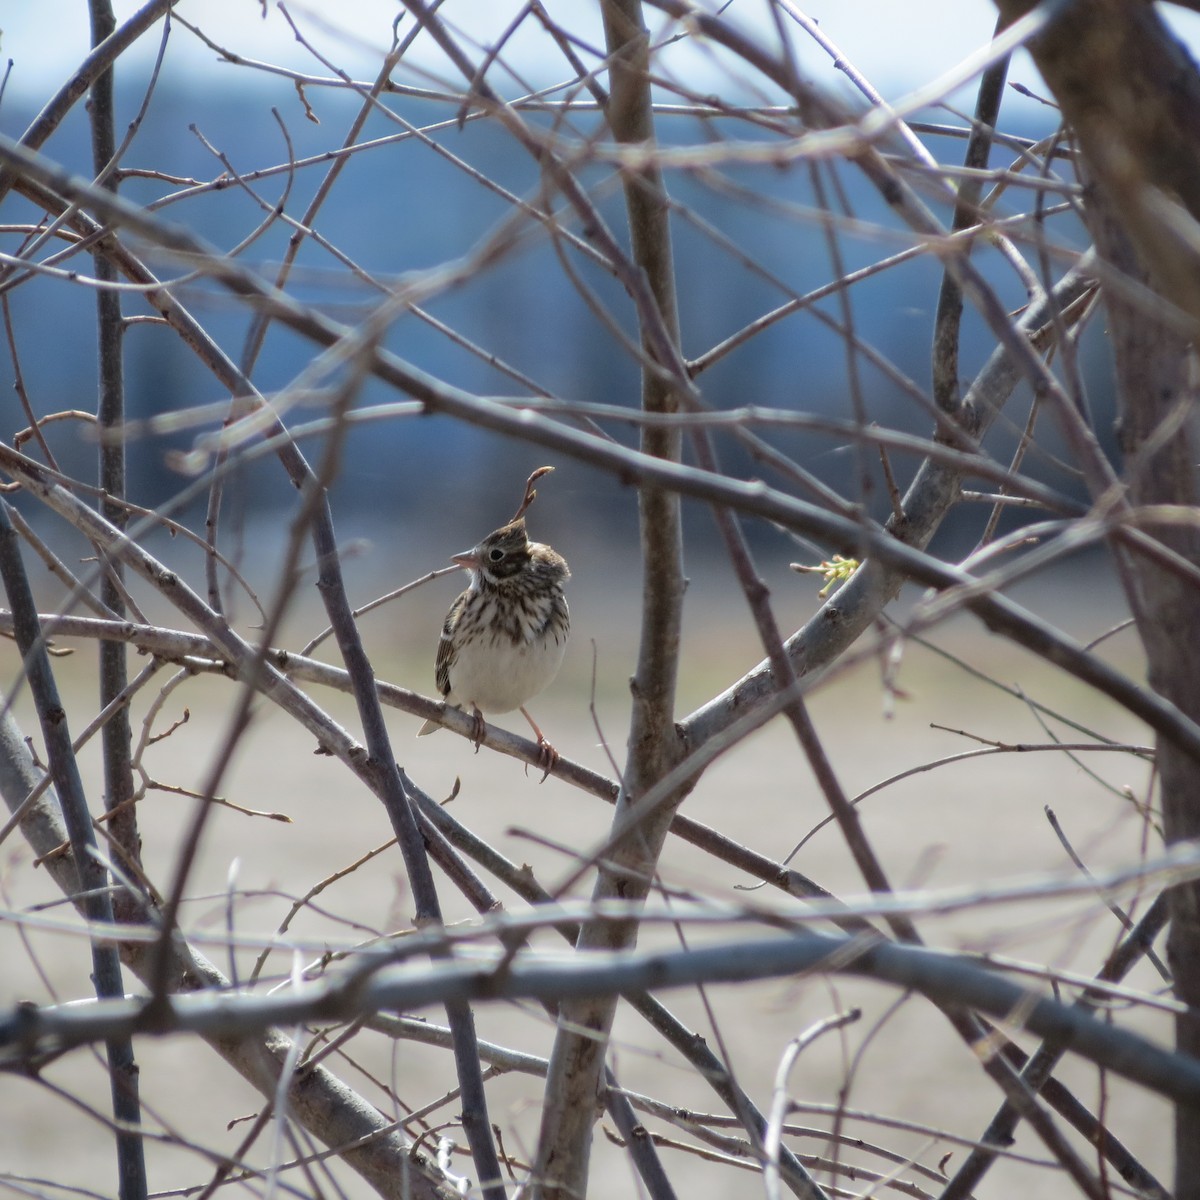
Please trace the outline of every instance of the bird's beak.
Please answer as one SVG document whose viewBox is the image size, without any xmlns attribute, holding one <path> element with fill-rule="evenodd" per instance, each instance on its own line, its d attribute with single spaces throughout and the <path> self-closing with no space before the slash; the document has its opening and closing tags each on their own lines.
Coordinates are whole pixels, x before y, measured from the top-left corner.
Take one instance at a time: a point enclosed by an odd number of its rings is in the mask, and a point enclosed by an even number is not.
<svg viewBox="0 0 1200 1200">
<path fill-rule="evenodd" d="M 477 550 L 473 549 L 468 551 L 455 554 L 451 556 L 451 561 L 456 564 L 465 569 L 472 570 L 478 568 L 480 560 Z"/>
</svg>

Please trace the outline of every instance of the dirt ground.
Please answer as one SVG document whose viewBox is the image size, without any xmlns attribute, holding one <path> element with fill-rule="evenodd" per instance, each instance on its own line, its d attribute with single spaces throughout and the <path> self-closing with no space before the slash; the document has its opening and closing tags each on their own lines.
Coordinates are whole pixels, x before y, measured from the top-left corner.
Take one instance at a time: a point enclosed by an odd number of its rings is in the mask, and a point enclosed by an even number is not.
<svg viewBox="0 0 1200 1200">
<path fill-rule="evenodd" d="M 860 1006 L 862 1018 L 805 1049 L 787 1081 L 796 1123 L 812 1130 L 789 1141 L 800 1154 L 830 1155 L 828 1105 L 908 1122 L 906 1129 L 847 1118 L 843 1130 L 933 1169 L 953 1171 L 966 1152 L 949 1137 L 977 1138 L 999 1101 L 973 1053 L 926 1002 L 848 979 L 816 977 L 664 995 L 671 1008 L 727 1056 L 744 1088 L 766 1109 L 787 1042 L 817 1021 Z M 1159 845 L 1123 788 L 1142 798 L 1149 783 L 1146 764 L 1125 754 L 1004 753 L 912 773 L 861 802 L 866 831 L 897 889 L 984 888 L 1041 876 L 1078 877 L 1044 814 L 1048 805 L 1090 870 L 1128 863 Z M 270 943 L 294 899 L 390 837 L 382 808 L 334 761 L 314 755 L 308 735 L 263 706 L 220 792 L 245 808 L 285 813 L 289 824 L 221 809 L 213 814 L 183 916 L 184 929 L 228 974 L 233 967 L 225 936 L 230 887 L 236 933 L 248 943 Z M 811 711 L 842 785 L 852 797 L 900 772 L 981 746 L 933 724 L 1007 742 L 1047 742 L 1030 707 L 920 646 L 908 644 L 890 696 L 874 655 L 815 691 Z M 447 732 L 415 740 L 416 719 L 394 711 L 388 718 L 400 764 L 435 798 L 462 784 L 452 807 L 457 817 L 552 887 L 607 830 L 609 806 L 551 779 L 541 786 L 514 761 L 480 753 Z M 95 1056 L 83 1050 L 48 1068 L 42 1080 L 0 1074 L 0 1187 L 15 1193 L 115 1195 L 111 1140 L 103 1124 L 106 1084 Z M 162 1134 L 147 1145 L 152 1191 L 160 1196 L 204 1185 L 218 1156 L 235 1150 L 261 1100 L 206 1048 L 177 1037 L 137 1043 L 148 1125 Z M 637 599 L 576 586 L 572 651 L 559 681 L 533 707 L 561 753 L 612 774 L 600 733 L 618 762 L 622 758 Z M 711 767 L 686 804 L 687 814 L 774 858 L 784 858 L 828 811 L 788 729 L 778 721 Z M 990 953 L 1091 976 L 1121 930 L 1101 899 L 1081 896 L 964 908 L 917 922 L 930 945 Z M 0 1005 L 88 996 L 88 952 L 71 915 L 56 899 L 17 837 L 0 846 L 2 907 L 16 919 L 0 918 Z M 394 848 L 329 886 L 276 944 L 268 969 L 279 976 L 321 954 L 409 924 L 410 902 Z M 1109 737 L 1145 743 L 1146 733 L 1117 709 L 962 619 L 939 634 L 940 641 L 1031 698 Z M 691 601 L 679 711 L 686 713 L 761 658 L 736 596 L 716 589 Z M 453 1074 L 448 1054 L 364 1033 L 329 1065 L 387 1112 L 387 1086 L 413 1108 L 452 1092 Z M 160 782 L 195 787 L 229 716 L 231 687 L 227 680 L 192 679 L 167 699 L 159 729 L 189 712 L 188 722 L 149 752 L 146 763 Z M 1168 1107 L 1145 1092 L 1072 1062 L 1060 1074 L 1152 1170 L 1169 1183 Z M 634 1012 L 621 1010 L 611 1059 L 623 1086 L 696 1111 L 721 1112 L 719 1101 Z M 380 676 L 426 688 L 436 621 L 454 589 L 446 583 L 396 617 L 368 616 L 363 627 Z M 800 907 L 684 845 L 671 845 L 660 877 L 676 893 L 794 914 Z M 1039 1144 L 1022 1132 L 1011 1158 L 989 1175 L 978 1196 L 1049 1200 L 1070 1187 Z M 764 1195 L 759 1175 L 665 1145 L 661 1152 L 682 1196 L 737 1199 Z M 537 1130 L 540 1081 L 511 1074 L 489 1083 L 491 1114 L 511 1155 L 527 1161 Z M 164 884 L 194 801 L 156 790 L 140 805 L 145 860 Z M 1103 588 L 1061 584 L 1038 594 L 1043 607 L 1085 640 L 1102 632 L 1119 614 Z M 835 827 L 816 832 L 793 860 L 796 868 L 849 901 L 864 890 Z M 478 1011 L 479 1035 L 542 1056 L 551 1048 L 552 1026 L 533 1006 L 491 1005 Z M 627 1160 L 597 1131 L 591 1197 L 604 1200 L 640 1194 Z M 75 732 L 92 714 L 87 646 L 59 666 Z M 326 1176 L 289 1173 L 281 1178 L 304 1192 L 364 1197 L 368 1190 L 345 1169 Z M 267 1133 L 249 1156 L 258 1165 L 310 1149 Z M 1163 1041 L 1170 1033 L 1164 1016 L 1117 1006 L 1117 1017 Z M 1109 657 L 1138 670 L 1128 633 L 1106 644 Z M 472 914 L 441 880 L 447 918 L 466 921 Z M 354 713 L 344 697 L 317 694 L 352 729 Z M 896 1164 L 856 1150 L 842 1157 L 886 1173 Z M 1148 992 L 1162 990 L 1159 978 L 1145 965 L 1129 981 Z M 797 624 L 815 602 L 808 586 L 790 605 Z M 719 927 L 686 929 L 689 944 L 732 933 Z M 648 930 L 643 944 L 676 943 L 675 930 Z M 0 650 L 3 687 L 15 678 L 15 656 Z M 100 799 L 92 748 L 83 755 L 87 782 Z M 429 1120 L 452 1123 L 458 1109 L 451 1097 Z M 251 944 L 235 956 L 244 979 L 257 953 Z M 934 1193 L 938 1183 L 902 1169 L 901 1176 Z M 843 1174 L 838 1184 L 859 1195 L 867 1183 Z M 28 733 L 34 729 L 23 699 L 17 709 Z M 1055 736 L 1085 740 L 1056 721 Z M 1121 896 L 1140 913 L 1148 901 Z"/>
</svg>

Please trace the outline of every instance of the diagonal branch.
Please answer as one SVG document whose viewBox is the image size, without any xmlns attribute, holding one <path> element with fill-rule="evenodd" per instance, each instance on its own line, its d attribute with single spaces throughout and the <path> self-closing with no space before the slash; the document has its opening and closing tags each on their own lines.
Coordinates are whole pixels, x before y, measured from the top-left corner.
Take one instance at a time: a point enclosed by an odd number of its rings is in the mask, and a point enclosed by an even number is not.
<svg viewBox="0 0 1200 1200">
<path fill-rule="evenodd" d="M 834 662 L 871 624 L 887 604 L 894 600 L 909 575 L 901 568 L 874 554 L 785 644 L 790 663 L 801 676 L 814 676 Z M 927 457 L 919 469 L 903 500 L 903 520 L 890 520 L 887 529 L 912 547 L 925 548 L 957 501 L 966 473 L 961 466 Z M 681 727 L 690 746 L 700 746 L 774 691 L 770 663 L 763 661 L 739 681 L 683 720 Z M 1012 355 L 1002 346 L 993 353 L 956 409 L 956 417 L 966 433 L 978 440 L 986 432 L 1019 382 L 1021 375 Z M 1089 273 L 1090 260 L 1086 260 L 1024 314 L 1018 327 L 1022 335 L 1044 346 L 1055 331 L 1054 314 L 1069 308 L 1095 287 Z"/>
</svg>

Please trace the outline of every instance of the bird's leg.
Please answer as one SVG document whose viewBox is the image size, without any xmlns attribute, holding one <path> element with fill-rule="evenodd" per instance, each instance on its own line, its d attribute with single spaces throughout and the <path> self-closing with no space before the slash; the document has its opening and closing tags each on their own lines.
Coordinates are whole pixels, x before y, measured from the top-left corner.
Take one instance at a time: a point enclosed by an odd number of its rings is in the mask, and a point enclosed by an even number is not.
<svg viewBox="0 0 1200 1200">
<path fill-rule="evenodd" d="M 471 739 L 477 755 L 486 730 L 486 723 L 482 713 L 478 706 L 472 702 L 471 706 L 473 723 Z"/>
<path fill-rule="evenodd" d="M 520 711 L 531 727 L 536 736 L 539 749 L 538 766 L 543 767 L 543 774 L 540 782 L 544 782 L 558 761 L 560 756 L 555 748 L 549 743 L 536 723 L 526 709 L 521 705 Z"/>
</svg>

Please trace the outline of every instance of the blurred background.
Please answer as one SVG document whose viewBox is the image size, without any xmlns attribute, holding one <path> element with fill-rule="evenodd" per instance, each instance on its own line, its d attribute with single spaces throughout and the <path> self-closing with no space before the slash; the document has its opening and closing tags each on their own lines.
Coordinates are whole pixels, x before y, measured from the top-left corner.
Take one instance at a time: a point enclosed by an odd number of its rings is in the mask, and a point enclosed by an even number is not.
<svg viewBox="0 0 1200 1200">
<path fill-rule="evenodd" d="M 354 604 L 423 574 L 512 515 L 530 469 L 554 462 L 528 523 L 571 561 L 574 638 L 561 678 L 533 711 L 562 752 L 610 775 L 622 760 L 640 608 L 634 492 L 610 476 L 443 417 L 381 406 L 403 398 L 368 381 L 333 489 L 334 512 Z M 264 208 L 236 182 L 212 183 L 230 167 L 264 201 L 299 217 L 317 191 L 362 102 L 313 51 L 369 85 L 390 42 L 396 7 L 378 0 L 288 6 L 305 42 L 259 0 L 183 0 L 147 104 L 158 33 L 119 60 L 117 133 L 138 119 L 122 161 L 122 194 L 229 250 L 263 224 Z M 423 93 L 384 97 L 404 125 L 374 112 L 301 252 L 288 289 L 343 323 L 359 325 L 389 291 L 457 263 L 489 241 L 513 207 L 479 176 L 535 205 L 543 200 L 536 164 L 494 121 L 459 120 L 460 79 L 422 37 L 392 78 Z M 856 171 L 837 165 L 819 180 L 802 161 L 728 162 L 669 171 L 684 353 L 694 361 L 777 306 L 915 245 Z M 636 335 L 627 299 L 616 281 L 570 250 L 571 279 L 554 244 L 530 222 L 507 252 L 393 321 L 387 348 L 443 381 L 481 395 L 638 407 L 639 370 L 621 340 Z M 1133 796 L 1148 790 L 1146 765 L 1110 754 L 1102 766 L 1012 754 L 967 777 L 956 768 L 910 777 L 863 805 L 864 819 L 900 886 L 964 886 L 1034 871 L 1073 872 L 1042 811 L 1051 801 L 1093 866 L 1127 861 L 1150 836 Z M 882 647 L 868 646 L 813 695 L 813 715 L 850 795 L 974 744 L 936 725 L 1022 742 L 1047 736 L 1026 696 L 1121 741 L 1145 736 L 1129 716 L 963 620 L 940 628 L 942 650 L 972 658 L 967 671 L 938 651 L 910 643 L 892 692 Z M 929 357 L 940 267 L 920 254 L 855 284 L 844 310 L 835 292 L 777 323 L 703 369 L 696 383 L 713 409 L 754 405 L 929 434 Z M 232 802 L 289 816 L 291 825 L 221 810 L 206 841 L 186 919 L 229 968 L 246 972 L 254 956 L 222 947 L 227 894 L 236 891 L 239 930 L 274 932 L 294 899 L 388 837 L 375 803 L 295 725 L 263 706 L 225 784 Z M 724 993 L 723 1029 L 746 1087 L 768 1098 L 781 1048 L 805 1023 L 861 1003 L 868 1014 L 853 1042 L 824 1042 L 797 1092 L 827 1104 L 868 1095 L 879 1108 L 976 1137 L 995 1105 L 973 1059 L 933 1014 L 881 990 L 810 979 Z M 454 812 L 507 854 L 553 881 L 608 828 L 609 808 L 553 780 L 538 789 L 514 761 L 479 754 L 448 733 L 415 741 L 415 718 L 393 713 L 388 720 L 405 766 L 439 800 L 459 789 Z M 219 427 L 226 395 L 171 331 L 140 322 L 125 337 L 129 418 L 158 422 L 132 431 L 129 498 L 201 528 L 207 481 L 187 475 L 180 457 Z M 902 104 L 988 43 L 996 17 L 985 0 L 833 0 L 804 8 L 889 102 Z M 36 413 L 96 409 L 94 292 L 70 280 L 34 277 L 6 290 L 11 336 L 0 338 L 0 411 L 6 440 L 26 423 L 11 386 L 19 374 Z M 826 810 L 787 730 L 776 723 L 707 773 L 687 812 L 779 860 L 814 830 Z M 690 571 L 679 715 L 706 701 L 763 658 L 760 644 L 704 506 L 685 505 Z M 1091 897 L 1044 908 L 1007 907 L 931 921 L 939 944 L 1090 972 L 1120 931 L 1101 902 Z M 17 138 L 88 52 L 85 6 L 44 0 L 3 10 L 0 131 Z M 715 48 L 693 38 L 662 49 L 662 143 L 696 148 L 750 135 L 694 105 L 710 91 L 764 108 L 762 143 L 779 147 L 770 109 L 782 99 L 741 78 Z M 227 478 L 221 547 L 269 599 L 297 496 L 275 460 L 249 456 Z M 219 1065 L 197 1066 L 179 1041 L 150 1048 L 142 1066 L 167 1114 L 207 1147 L 237 1144 L 225 1122 L 260 1103 Z M 393 852 L 352 873 L 298 921 L 294 935 L 340 947 L 407 921 L 408 888 Z M 429 693 L 437 626 L 461 580 L 453 577 L 362 619 L 363 634 L 380 675 Z M 316 462 L 335 371 L 313 373 L 313 345 L 272 326 L 251 371 Z M 174 784 L 201 776 L 228 720 L 225 679 L 183 683 L 155 718 L 187 721 L 148 756 L 156 777 Z M 1101 636 L 1124 616 L 1118 589 L 1086 557 L 1016 593 L 1084 642 Z M 878 462 L 861 460 L 845 435 L 772 427 L 763 436 L 805 470 L 882 518 L 891 506 Z M 48 926 L 29 953 L 26 927 L 4 929 L 5 1004 L 27 995 L 87 993 L 82 942 Z M 762 522 L 746 522 L 782 628 L 796 629 L 817 609 L 819 581 L 788 570 L 843 548 L 811 545 Z M 1034 94 L 1007 91 L 991 166 L 1007 167 L 1057 126 L 1027 59 L 1018 54 L 1009 77 Z M 623 1014 L 615 1058 L 629 1084 L 695 1103 L 695 1078 Z M 570 75 L 558 50 L 527 21 L 489 78 L 509 98 L 551 87 Z M 968 72 L 933 103 L 905 109 L 939 162 L 960 162 L 975 89 Z M 22 1080 L 3 1078 L 0 1093 L 16 1162 L 34 1172 L 63 1144 Z M 193 278 L 177 292 L 232 359 L 247 365 L 252 319 L 219 288 Z M 1093 1072 L 1076 1071 L 1089 1099 L 1101 1094 L 1155 1166 L 1170 1156 L 1164 1106 L 1129 1090 L 1110 1098 Z M 662 870 L 668 884 L 771 904 L 740 875 L 674 844 Z M 795 864 L 838 894 L 862 890 L 841 840 L 827 828 L 815 833 Z M 1078 360 L 1097 428 L 1108 437 L 1114 417 L 1102 323 L 1093 320 Z M 170 864 L 191 801 L 157 791 L 143 809 L 148 861 Z M 1055 1196 L 1061 1179 L 1025 1139 L 1024 1160 L 980 1196 Z M 519 1151 L 536 1135 L 537 1082 L 503 1080 L 497 1112 Z M 482 1016 L 484 1036 L 544 1052 L 550 1031 L 541 1013 L 514 1008 Z M 1084 490 L 1046 421 L 1022 470 L 1071 496 Z M 14 912 L 55 911 L 36 868 L 13 849 L 0 876 Z M 46 429 L 63 471 L 92 480 L 97 447 L 85 424 L 67 420 Z M 78 1157 L 58 1177 L 81 1189 L 110 1167 L 108 1131 L 95 1119 L 75 1134 Z M 483 1 L 445 6 L 456 28 L 483 44 L 498 38 L 518 6 Z M 81 103 L 43 148 L 48 157 L 91 176 L 86 114 Z M 601 158 L 580 170 L 600 213 L 625 237 L 620 178 Z M 797 33 L 799 69 L 852 107 L 863 107 L 829 56 Z M 1085 239 L 1070 213 L 1057 214 L 1036 269 L 1057 276 Z M 603 41 L 590 3 L 547 3 L 588 60 Z M 271 280 L 288 248 L 290 229 L 274 221 L 238 257 Z M 421 1078 L 422 1052 L 386 1044 L 346 1070 Z M 962 504 L 936 543 L 950 557 L 976 544 L 990 509 Z M 717 437 L 725 469 L 806 494 L 728 436 Z M 84 723 L 94 711 L 91 646 L 58 666 Z M 161 529 L 146 532 L 145 547 L 198 581 L 203 552 Z M 1019 392 L 987 443 L 1003 463 L 1021 435 L 1031 398 Z M 623 1157 L 598 1147 L 596 1198 L 634 1195 Z M 968 309 L 959 370 L 966 385 L 996 340 Z M 987 246 L 976 260 L 1012 311 L 1026 302 L 1026 288 Z M 19 496 L 14 500 L 69 561 L 85 561 L 92 550 Z M 527 120 L 551 137 L 563 121 L 579 145 L 596 129 L 594 115 L 529 110 Z M 5 251 L 14 252 L 37 210 L 14 194 L 0 205 Z M 280 639 L 300 646 L 325 624 L 309 587 Z M 1128 671 L 1141 666 L 1129 634 L 1106 640 L 1103 651 Z M 733 10 L 757 36 L 774 37 L 765 4 Z M 138 245 L 162 278 L 186 277 L 188 265 Z M 926 1137 L 909 1131 L 888 1144 L 936 1163 Z M 1182 36 L 1200 45 L 1200 15 L 1166 10 Z M 733 1174 L 721 1197 L 761 1195 L 758 1177 Z M 171 1182 L 202 1176 L 186 1145 L 159 1148 L 184 1160 Z M 246 597 L 229 588 L 228 612 L 246 626 L 257 619 Z M 998 215 L 1028 210 L 1030 193 L 999 191 Z M 918 462 L 897 452 L 890 463 L 902 489 Z M 351 703 L 322 694 L 321 702 L 353 728 Z M 699 1160 L 680 1176 L 698 1190 L 713 1172 Z M 0 647 L 5 686 L 20 670 L 14 651 Z M 608 419 L 606 433 L 634 445 L 632 425 Z M 705 1030 L 703 1004 L 688 995 L 679 1005 Z M 848 318 L 864 352 L 848 356 L 842 327 Z M 38 577 L 47 608 L 60 603 L 60 588 Z M 88 1097 L 102 1105 L 101 1073 L 91 1070 Z M 1165 1038 L 1162 1013 L 1137 1018 Z M 179 619 L 150 601 L 149 618 Z M 428 1079 L 446 1078 L 440 1053 Z M 1001 532 L 1025 519 L 1010 509 Z"/>
<path fill-rule="evenodd" d="M 122 192 L 223 248 L 235 246 L 264 220 L 259 204 L 237 187 L 198 187 L 223 173 L 218 152 L 271 204 L 285 194 L 288 213 L 302 214 L 361 102 L 348 89 L 297 85 L 289 76 L 221 61 L 218 51 L 327 79 L 331 73 L 293 36 L 278 10 L 247 0 L 178 6 L 182 20 L 199 20 L 208 42 L 175 21 L 157 83 L 123 162 Z M 845 271 L 864 267 L 912 244 L 857 172 L 839 171 L 840 196 L 816 192 L 806 166 L 724 164 L 719 169 L 669 172 L 685 353 L 694 359 L 792 295 L 803 295 L 837 277 L 821 215 L 831 205 L 846 214 L 837 243 Z M 388 348 L 442 380 L 487 395 L 528 396 L 535 388 L 567 401 L 636 405 L 637 367 L 563 271 L 551 241 L 535 234 L 475 276 L 429 300 L 426 319 L 410 314 L 394 322 Z M 423 141 L 375 113 L 358 141 L 380 144 L 354 155 L 320 211 L 317 228 L 339 257 L 308 240 L 290 283 L 297 297 L 352 325 L 380 296 L 346 266 L 350 260 L 383 287 L 457 259 L 497 228 L 509 205 Z M 472 519 L 445 533 L 457 545 L 507 516 L 531 461 L 528 453 L 460 423 L 434 418 L 373 421 L 352 433 L 336 495 L 338 518 L 350 528 L 401 525 L 418 537 L 435 497 L 441 517 L 446 479 Z M 866 1 L 810 4 L 805 9 L 888 101 L 900 101 L 987 44 L 995 12 L 985 1 L 904 5 Z M 925 256 L 858 283 L 849 294 L 856 334 L 892 371 L 858 356 L 862 404 L 871 420 L 925 434 L 932 424 L 901 383 L 927 393 L 929 346 L 939 269 Z M 839 332 L 812 312 L 801 312 L 760 334 L 697 377 L 706 401 L 718 409 L 753 404 L 849 417 L 846 353 Z M 36 278 L 11 292 L 11 322 L 27 388 L 39 409 L 92 408 L 95 389 L 90 290 Z M 2 47 L 9 69 L 0 106 L 0 130 L 17 137 L 87 51 L 87 16 L 78 4 L 50 1 L 5 12 Z M 537 199 L 539 174 L 530 159 L 494 121 L 459 121 L 456 104 L 400 96 L 386 102 L 440 147 L 519 196 Z M 183 412 L 224 398 L 176 337 L 151 326 L 133 326 L 125 340 L 130 417 Z M 389 41 L 395 8 L 378 0 L 350 0 L 335 7 L 290 7 L 311 46 L 357 79 L 371 81 Z M 549 535 L 581 520 L 605 538 L 630 529 L 630 496 L 584 467 L 573 466 L 553 483 L 554 502 L 538 514 Z M 160 505 L 184 487 L 168 451 L 191 448 L 197 427 L 135 437 L 130 446 L 131 493 L 143 505 Z M 547 87 L 567 76 L 556 48 L 524 27 L 506 48 L 495 82 L 510 97 Z M 230 521 L 272 520 L 293 498 L 281 471 L 255 466 L 235 473 L 226 503 Z M 179 293 L 233 359 L 242 361 L 251 323 L 245 309 L 208 284 L 193 282 Z M 269 394 L 287 389 L 314 355 L 311 345 L 273 327 L 253 368 L 256 385 Z M 849 467 L 844 438 L 775 432 L 779 447 L 824 481 L 842 483 Z M 159 43 L 155 33 L 122 58 L 117 74 L 119 129 L 140 112 Z M 713 49 L 683 42 L 658 59 L 698 95 L 729 82 Z M 1054 109 L 1009 89 L 1001 128 L 1014 137 L 1038 140 L 1055 129 Z M 86 113 L 80 104 L 44 149 L 51 159 L 89 173 Z M 663 112 L 660 137 L 671 145 L 715 144 L 731 133 L 720 120 Z M 429 90 L 454 76 L 422 37 L 393 78 Z M 827 53 L 800 35 L 799 65 L 809 77 L 861 108 Z M 577 271 L 625 335 L 633 328 L 618 283 L 583 259 Z M 456 5 L 453 21 L 486 44 L 511 16 L 505 5 Z M 271 278 L 291 233 L 278 221 L 241 254 L 241 261 Z M 1107 429 L 1106 352 L 1094 336 L 1085 343 L 1084 366 L 1100 428 Z M 622 200 L 610 168 L 597 163 L 583 174 L 602 213 L 620 231 Z M 973 101 L 969 84 L 912 119 L 961 130 Z M 66 470 L 88 472 L 93 448 L 68 424 L 49 433 Z M 968 312 L 961 364 L 968 380 L 994 343 Z M 580 35 L 600 39 L 591 4 L 563 3 L 549 9 Z M 1015 309 L 1025 301 L 1011 274 L 982 253 L 981 264 Z M 288 424 L 301 426 L 323 414 L 322 402 L 301 396 L 292 400 Z M 962 159 L 961 138 L 925 135 L 939 161 Z M 726 445 L 726 466 L 737 475 L 762 473 L 740 448 Z M 1076 482 L 1047 459 L 1026 466 L 1070 491 Z M 752 30 L 768 36 L 766 11 L 746 4 L 738 17 Z M 1036 72 L 1018 55 L 1009 78 L 1037 91 Z M 0 220 L 33 220 L 29 205 L 9 195 Z M 1082 243 L 1071 223 L 1059 218 L 1054 235 L 1065 249 Z M 1185 37 L 1197 29 L 1198 16 L 1167 9 Z M 369 382 L 360 407 L 396 397 Z M 483 354 L 468 353 L 434 321 L 477 343 Z M 182 274 L 181 265 L 150 255 L 161 276 Z M 2 341 L 0 372 L 12 379 L 11 343 Z M 835 295 L 814 305 L 815 312 L 840 317 Z M 691 522 L 699 551 L 710 536 L 708 522 Z M 584 113 L 569 124 L 582 137 L 595 122 Z M 523 381 L 485 361 L 488 353 L 511 365 Z M 1013 162 L 1017 152 L 1000 146 L 992 165 Z M 530 115 L 547 130 L 559 116 Z M 994 452 L 1003 459 L 1006 434 L 1000 430 Z M 879 490 L 867 503 L 886 513 Z M 664 104 L 682 104 L 664 88 Z"/>
</svg>

